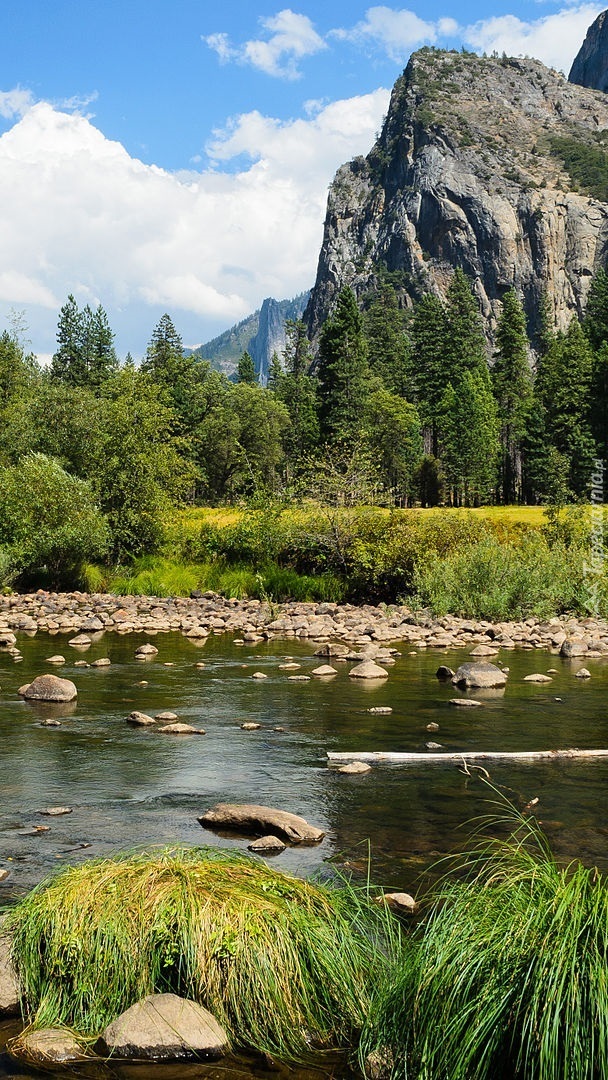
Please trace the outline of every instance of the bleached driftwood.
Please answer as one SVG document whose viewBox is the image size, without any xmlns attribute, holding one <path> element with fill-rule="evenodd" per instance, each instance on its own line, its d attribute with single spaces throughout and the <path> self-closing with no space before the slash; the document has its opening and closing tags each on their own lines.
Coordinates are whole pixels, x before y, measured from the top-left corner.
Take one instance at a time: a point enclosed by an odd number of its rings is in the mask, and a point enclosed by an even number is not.
<svg viewBox="0 0 608 1080">
<path fill-rule="evenodd" d="M 526 761 L 589 758 L 608 758 L 608 749 L 582 749 L 575 748 L 559 750 L 502 752 L 498 751 L 430 752 L 353 752 L 327 752 L 329 765 L 341 765 L 350 761 L 358 761 L 379 764 L 413 764 L 434 763 L 461 764 L 465 762 L 488 761 Z"/>
</svg>

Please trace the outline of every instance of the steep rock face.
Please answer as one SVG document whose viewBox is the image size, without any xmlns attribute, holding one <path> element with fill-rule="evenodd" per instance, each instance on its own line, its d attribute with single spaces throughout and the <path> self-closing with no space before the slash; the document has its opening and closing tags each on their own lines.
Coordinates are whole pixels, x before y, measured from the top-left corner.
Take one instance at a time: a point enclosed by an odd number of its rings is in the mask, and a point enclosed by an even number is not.
<svg viewBox="0 0 608 1080">
<path fill-rule="evenodd" d="M 285 324 L 287 319 L 300 319 L 305 309 L 309 294 L 305 293 L 288 302 L 284 301 L 280 302 L 273 299 L 265 299 L 260 310 L 258 330 L 251 342 L 249 351 L 254 361 L 256 374 L 260 383 L 266 385 L 268 378 L 271 359 L 274 353 L 281 357 L 285 347 Z"/>
<path fill-rule="evenodd" d="M 569 76 L 569 81 L 574 84 L 606 92 L 608 88 L 608 11 L 603 11 L 589 28 L 582 46 L 573 63 Z"/>
<path fill-rule="evenodd" d="M 238 361 L 244 351 L 248 351 L 253 358 L 258 379 L 264 386 L 267 382 L 270 360 L 275 351 L 280 357 L 285 347 L 285 323 L 287 319 L 300 319 L 305 309 L 310 295 L 308 291 L 289 300 L 265 299 L 260 309 L 213 340 L 198 347 L 193 352 L 201 357 L 210 361 L 212 366 L 230 377 L 236 372 Z"/>
<path fill-rule="evenodd" d="M 573 313 L 582 313 L 593 271 L 605 261 L 608 248 L 608 205 L 574 190 L 558 138 L 599 150 L 608 125 L 608 98 L 597 92 L 572 86 L 558 73 L 533 60 L 489 58 L 424 49 L 414 54 L 393 90 L 389 111 L 379 140 L 367 158 L 359 158 L 339 168 L 331 188 L 316 282 L 305 317 L 314 339 L 341 288 L 349 284 L 359 296 L 374 286 L 379 262 L 398 275 L 405 304 L 429 290 L 444 295 L 454 267 L 461 266 L 472 281 L 491 336 L 505 290 L 514 286 L 523 300 L 533 334 L 538 327 L 540 298 L 545 292 L 559 329 L 565 327 Z"/>
</svg>

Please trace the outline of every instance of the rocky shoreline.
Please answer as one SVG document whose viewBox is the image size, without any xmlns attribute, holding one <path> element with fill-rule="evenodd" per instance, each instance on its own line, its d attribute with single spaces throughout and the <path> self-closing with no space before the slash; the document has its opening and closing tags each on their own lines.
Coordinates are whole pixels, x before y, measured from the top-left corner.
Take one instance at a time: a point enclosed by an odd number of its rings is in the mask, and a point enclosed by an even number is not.
<svg viewBox="0 0 608 1080">
<path fill-rule="evenodd" d="M 549 649 L 573 656 L 608 656 L 608 621 L 597 618 L 578 619 L 567 615 L 543 620 L 532 618 L 520 621 L 496 622 L 447 616 L 435 618 L 402 605 L 383 606 L 293 602 L 273 604 L 264 601 L 228 599 L 212 593 L 183 597 L 114 596 L 109 594 L 39 592 L 0 597 L 0 636 L 18 631 L 32 634 L 41 631 L 52 635 L 82 632 L 94 634 L 109 631 L 121 634 L 179 632 L 190 638 L 204 638 L 212 634 L 233 633 L 247 642 L 291 637 L 321 641 L 333 639 L 354 644 L 400 642 L 415 649 L 430 648 L 448 649 L 481 646 L 480 655 L 490 655 L 500 649 Z"/>
</svg>

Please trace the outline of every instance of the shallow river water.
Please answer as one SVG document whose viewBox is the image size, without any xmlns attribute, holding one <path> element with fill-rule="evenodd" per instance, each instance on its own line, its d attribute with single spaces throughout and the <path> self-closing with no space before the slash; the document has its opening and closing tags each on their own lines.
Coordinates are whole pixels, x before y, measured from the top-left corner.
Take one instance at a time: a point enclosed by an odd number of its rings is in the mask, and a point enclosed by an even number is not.
<svg viewBox="0 0 608 1080">
<path fill-rule="evenodd" d="M 511 668 L 506 691 L 474 691 L 482 708 L 460 709 L 448 705 L 455 689 L 434 676 L 439 663 L 455 667 L 466 658 L 463 651 L 422 650 L 411 656 L 407 646 L 382 683 L 349 679 L 350 664 L 340 664 L 334 679 L 291 683 L 279 666 L 288 655 L 301 664 L 301 675 L 324 662 L 313 656 L 315 645 L 285 638 L 239 648 L 224 634 L 196 644 L 179 634 L 99 636 L 86 652 L 69 647 L 67 637 L 19 634 L 23 663 L 0 651 L 0 868 L 11 872 L 0 884 L 0 903 L 12 902 L 58 865 L 152 844 L 221 844 L 246 849 L 247 839 L 216 835 L 202 829 L 196 818 L 217 801 L 257 802 L 298 813 L 327 832 L 321 845 L 289 848 L 275 862 L 276 867 L 307 876 L 336 863 L 367 875 L 382 885 L 412 891 L 422 888 L 422 873 L 439 858 L 466 843 L 466 823 L 489 810 L 487 788 L 452 765 L 378 766 L 364 776 L 343 776 L 327 766 L 326 751 L 423 750 L 430 739 L 449 750 L 527 750 L 608 747 L 608 659 L 586 660 L 592 679 L 574 678 L 580 664 L 540 650 L 504 653 L 499 660 Z M 608 865 L 608 761 L 555 760 L 534 764 L 497 764 L 490 766 L 491 779 L 521 806 L 538 797 L 536 811 L 561 859 L 577 858 L 605 869 Z M 26 703 L 17 694 L 18 687 L 45 671 L 72 679 L 78 687 L 77 702 L 63 706 Z M 135 708 L 150 714 L 172 709 L 185 722 L 206 729 L 205 737 L 163 735 L 153 728 L 134 728 L 124 721 Z M 134 659 L 137 646 L 152 639 L 160 654 L 145 664 Z M 107 668 L 74 668 L 74 661 L 108 656 L 112 662 Z M 549 684 L 524 683 L 524 675 L 558 668 Z M 51 819 L 38 811 L 57 805 L 70 806 L 73 813 Z M 46 658 L 59 652 L 67 659 L 61 668 L 46 664 Z M 370 715 L 373 706 L 392 706 L 391 715 Z M 241 730 L 243 721 L 260 722 L 260 731 Z M 61 720 L 58 727 L 41 726 L 47 717 Z M 252 680 L 255 671 L 266 673 L 268 679 Z M 432 721 L 440 731 L 425 730 Z M 33 831 L 44 823 L 49 831 Z"/>
</svg>

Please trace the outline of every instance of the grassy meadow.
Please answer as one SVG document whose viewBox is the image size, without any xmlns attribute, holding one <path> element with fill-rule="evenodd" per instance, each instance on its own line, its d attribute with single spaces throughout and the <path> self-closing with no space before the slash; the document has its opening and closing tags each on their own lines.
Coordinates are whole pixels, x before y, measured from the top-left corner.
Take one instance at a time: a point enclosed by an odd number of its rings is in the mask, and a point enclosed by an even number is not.
<svg viewBox="0 0 608 1080">
<path fill-rule="evenodd" d="M 336 508 L 314 504 L 285 505 L 271 503 L 261 506 L 185 509 L 166 522 L 161 550 L 112 569 L 90 564 L 83 567 L 82 584 L 90 591 L 109 591 L 122 594 L 171 596 L 209 590 L 238 599 L 249 597 L 272 601 L 315 601 L 401 603 L 439 615 L 451 614 L 496 620 L 572 613 L 576 615 L 608 614 L 608 577 L 602 565 L 597 574 L 596 604 L 590 606 L 588 566 L 593 548 L 598 549 L 590 506 L 573 506 L 557 509 L 527 506 L 483 507 L 475 509 L 388 509 L 376 507 Z"/>
</svg>

